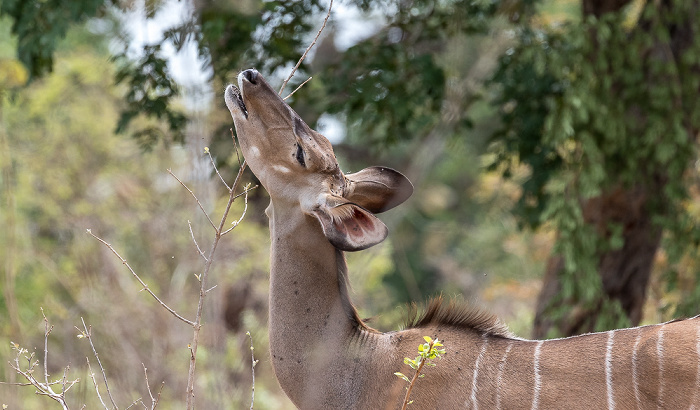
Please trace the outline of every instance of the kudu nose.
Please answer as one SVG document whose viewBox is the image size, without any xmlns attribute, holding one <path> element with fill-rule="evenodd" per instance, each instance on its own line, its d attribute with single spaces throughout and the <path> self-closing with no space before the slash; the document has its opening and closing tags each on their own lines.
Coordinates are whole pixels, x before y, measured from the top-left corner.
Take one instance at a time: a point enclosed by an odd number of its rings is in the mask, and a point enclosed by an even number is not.
<svg viewBox="0 0 700 410">
<path fill-rule="evenodd" d="M 253 84 L 257 84 L 257 79 L 259 74 L 257 70 L 253 69 L 248 69 L 242 72 L 242 74 L 246 80 Z"/>
</svg>

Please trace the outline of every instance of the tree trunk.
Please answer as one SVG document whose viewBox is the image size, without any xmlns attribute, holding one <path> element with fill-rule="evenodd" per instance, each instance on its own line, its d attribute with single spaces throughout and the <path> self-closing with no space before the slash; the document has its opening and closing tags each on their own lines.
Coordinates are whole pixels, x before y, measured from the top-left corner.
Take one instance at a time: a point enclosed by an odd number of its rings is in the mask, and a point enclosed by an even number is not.
<svg viewBox="0 0 700 410">
<path fill-rule="evenodd" d="M 553 255 L 548 262 L 541 292 L 538 298 L 533 333 L 534 338 L 544 338 L 554 327 L 562 337 L 593 331 L 601 315 L 620 315 L 619 311 L 605 310 L 608 301 L 617 301 L 632 325 L 638 325 L 642 317 L 642 310 L 646 297 L 646 292 L 655 254 L 659 246 L 662 233 L 661 228 L 653 224 L 650 203 L 653 198 L 656 213 L 665 210 L 663 194 L 665 185 L 664 170 L 647 170 L 644 164 L 640 164 L 640 170 L 656 176 L 647 180 L 647 184 L 629 188 L 617 187 L 606 191 L 599 196 L 586 201 L 582 206 L 585 223 L 595 227 L 600 237 L 609 237 L 611 223 L 622 227 L 623 246 L 619 249 L 607 251 L 599 255 L 598 270 L 602 283 L 603 293 L 592 306 L 583 306 L 579 301 L 561 300 L 560 296 L 562 288 L 561 280 L 565 265 L 561 256 Z M 683 51 L 692 43 L 694 35 L 689 17 L 685 22 L 667 27 L 670 43 L 660 39 L 647 50 L 640 50 L 640 58 L 644 55 L 664 59 L 668 63 L 678 62 Z M 621 1 L 582 0 L 583 14 L 599 17 L 603 14 L 619 10 L 630 1 Z M 673 8 L 673 0 L 663 0 L 655 4 L 659 12 Z M 635 30 L 652 31 L 654 23 L 650 21 L 640 20 Z M 698 131 L 688 124 L 688 138 L 693 139 Z M 679 109 L 686 111 L 689 119 L 692 109 L 678 101 Z M 568 311 L 553 318 L 551 312 L 555 310 L 561 312 L 562 307 Z M 698 10 L 700 2 L 696 2 L 691 8 Z M 697 74 L 699 70 L 696 64 L 692 71 Z M 643 117 L 644 112 L 631 114 Z M 648 82 L 660 79 L 649 78 Z"/>
<path fill-rule="evenodd" d="M 583 205 L 584 223 L 595 226 L 599 236 L 609 238 L 611 234 L 609 227 L 614 224 L 622 227 L 623 246 L 619 249 L 608 251 L 600 256 L 598 267 L 604 292 L 593 306 L 585 306 L 575 301 L 557 299 L 561 291 L 560 279 L 564 269 L 563 257 L 555 255 L 551 257 L 547 265 L 542 291 L 539 295 L 533 332 L 534 338 L 544 338 L 552 327 L 556 328 L 559 334 L 567 336 L 595 331 L 596 324 L 600 315 L 614 313 L 602 311 L 606 300 L 618 300 L 623 311 L 633 325 L 639 324 L 655 253 L 659 247 L 661 236 L 661 229 L 653 224 L 648 207 L 649 199 L 647 192 L 660 192 L 662 186 L 631 189 L 615 189 L 600 196 L 589 200 Z M 568 312 L 556 319 L 550 318 L 549 311 L 568 305 L 572 306 Z"/>
</svg>

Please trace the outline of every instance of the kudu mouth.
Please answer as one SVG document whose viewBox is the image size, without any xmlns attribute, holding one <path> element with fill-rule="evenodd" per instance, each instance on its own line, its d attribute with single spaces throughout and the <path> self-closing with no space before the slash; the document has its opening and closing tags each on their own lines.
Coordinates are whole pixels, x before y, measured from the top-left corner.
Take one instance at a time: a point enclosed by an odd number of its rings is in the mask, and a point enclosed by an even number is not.
<svg viewBox="0 0 700 410">
<path fill-rule="evenodd" d="M 246 119 L 248 118 L 248 111 L 246 106 L 243 100 L 241 92 L 239 88 L 232 84 L 230 84 L 226 87 L 225 94 L 225 101 L 228 108 L 232 113 L 235 109 L 239 109 L 243 114 Z"/>
</svg>

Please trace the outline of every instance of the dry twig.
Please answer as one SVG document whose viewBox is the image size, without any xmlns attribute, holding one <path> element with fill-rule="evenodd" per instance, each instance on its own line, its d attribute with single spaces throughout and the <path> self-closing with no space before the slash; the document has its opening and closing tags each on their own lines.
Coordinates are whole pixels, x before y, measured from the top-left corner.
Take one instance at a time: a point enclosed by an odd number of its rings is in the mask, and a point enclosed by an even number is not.
<svg viewBox="0 0 700 410">
<path fill-rule="evenodd" d="M 193 324 L 193 339 L 189 346 L 191 354 L 190 359 L 190 365 L 188 374 L 187 393 L 187 409 L 194 409 L 194 377 L 196 366 L 196 356 L 198 345 L 205 296 L 211 288 L 207 288 L 206 284 L 209 272 L 214 259 L 214 255 L 221 237 L 233 229 L 223 230 L 231 207 L 233 203 L 238 196 L 235 192 L 241 182 L 241 178 L 246 166 L 245 159 L 241 165 L 238 173 L 230 190 L 229 198 L 218 227 L 215 226 L 215 237 L 207 256 L 204 269 L 202 273 L 199 277 L 200 287 L 200 295 L 197 310 Z M 188 189 L 193 196 L 192 191 Z"/>
<path fill-rule="evenodd" d="M 53 382 L 49 380 L 48 367 L 47 363 L 48 359 L 48 339 L 53 327 L 49 322 L 44 313 L 43 308 L 41 309 L 45 324 L 44 363 L 43 367 L 44 373 L 44 383 L 37 380 L 34 375 L 36 367 L 39 365 L 39 361 L 35 359 L 35 352 L 29 353 L 27 349 L 22 348 L 18 344 L 11 342 L 12 349 L 16 351 L 16 356 L 13 361 L 8 362 L 9 366 L 18 374 L 26 379 L 28 383 L 10 383 L 0 382 L 0 384 L 7 384 L 21 386 L 34 386 L 37 394 L 46 396 L 54 400 L 60 404 L 64 410 L 68 410 L 69 408 L 65 398 L 66 393 L 80 380 L 76 378 L 70 382 L 66 376 L 71 366 L 65 366 L 62 379 Z M 55 392 L 51 386 L 60 385 L 61 389 L 60 393 Z M 23 356 L 26 360 L 26 364 L 24 368 L 20 362 Z"/>
<path fill-rule="evenodd" d="M 253 410 L 255 394 L 255 367 L 259 361 L 254 358 L 254 348 L 251 334 L 248 330 L 246 333 L 250 340 L 251 361 L 252 383 L 252 388 L 251 401 L 250 410 Z"/>
<path fill-rule="evenodd" d="M 210 151 L 208 147 L 205 147 L 205 153 L 208 155 L 211 162 L 217 174 L 222 182 L 226 187 L 229 192 L 231 192 L 231 187 L 229 187 L 222 175 L 220 173 L 214 161 Z"/>
<path fill-rule="evenodd" d="M 92 233 L 90 229 L 87 229 L 87 233 L 92 236 L 104 245 L 116 256 L 121 260 L 122 264 L 126 266 L 132 274 L 143 287 L 142 290 L 144 290 L 148 293 L 164 308 L 176 317 L 191 326 L 194 326 L 194 322 L 185 318 L 179 314 L 162 301 L 148 286 L 133 269 L 129 264 L 112 246 L 104 240 Z"/>
<path fill-rule="evenodd" d="M 316 43 L 322 32 L 325 28 L 328 20 L 330 18 L 333 1 L 334 0 L 330 0 L 328 11 L 322 25 L 311 44 L 307 48 L 299 60 L 283 83 L 278 94 L 281 95 L 288 82 L 289 82 L 296 72 L 300 65 L 306 57 L 308 53 Z M 305 84 L 308 80 L 304 82 Z"/>
<path fill-rule="evenodd" d="M 293 91 L 285 97 L 284 96 L 283 100 L 287 100 L 290 97 L 302 87 L 314 77 L 310 77 L 302 83 Z"/>
<path fill-rule="evenodd" d="M 165 382 L 161 382 L 160 388 L 156 397 L 154 398 L 149 382 L 147 373 L 147 369 L 145 365 L 145 364 L 142 363 L 146 384 L 147 389 L 151 400 L 151 410 L 154 410 L 157 406 L 161 396 L 162 390 L 164 386 Z"/>
<path fill-rule="evenodd" d="M 197 197 L 192 190 L 188 187 L 173 173 L 171 169 L 167 169 L 168 173 L 180 183 L 192 196 L 210 223 L 213 228 L 216 229 L 216 227 L 214 223 L 211 219 L 201 203 Z"/>
<path fill-rule="evenodd" d="M 197 249 L 199 255 L 206 261 L 208 260 L 205 254 L 201 249 L 198 244 L 196 240 L 192 229 L 191 223 L 188 219 L 188 225 L 191 236 L 192 239 Z"/>
<path fill-rule="evenodd" d="M 96 349 L 93 342 L 91 332 L 91 327 L 88 328 L 83 318 L 81 316 L 81 320 L 83 325 L 83 329 L 76 327 L 76 328 L 80 333 L 79 337 L 87 339 L 92 349 L 94 355 L 102 374 L 106 390 L 111 403 L 114 409 L 119 409 L 115 402 L 112 395 L 108 382 L 105 370 L 102 364 Z M 91 369 L 88 361 L 88 366 L 90 369 L 92 379 L 99 397 L 98 385 L 94 377 L 94 374 Z M 108 408 L 102 400 L 100 396 L 100 400 L 105 408 L 108 409 Z"/>
</svg>

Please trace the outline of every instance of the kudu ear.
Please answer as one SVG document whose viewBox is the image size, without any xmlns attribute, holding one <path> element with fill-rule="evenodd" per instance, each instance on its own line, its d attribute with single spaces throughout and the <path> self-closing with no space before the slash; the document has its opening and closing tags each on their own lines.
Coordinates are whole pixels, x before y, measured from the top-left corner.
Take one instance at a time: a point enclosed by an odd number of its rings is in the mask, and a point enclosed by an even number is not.
<svg viewBox="0 0 700 410">
<path fill-rule="evenodd" d="M 379 213 L 390 209 L 402 203 L 412 195 L 413 191 L 413 186 L 409 180 L 401 173 L 390 168 L 377 166 L 370 167 L 356 173 L 345 175 L 348 182 L 344 197 L 351 202 L 357 204 L 373 213 Z"/>
<path fill-rule="evenodd" d="M 322 206 L 311 212 L 320 221 L 325 237 L 338 249 L 344 251 L 359 251 L 375 245 L 383 241 L 388 236 L 388 229 L 380 220 L 367 210 L 353 203 L 343 203 L 332 207 Z"/>
</svg>

